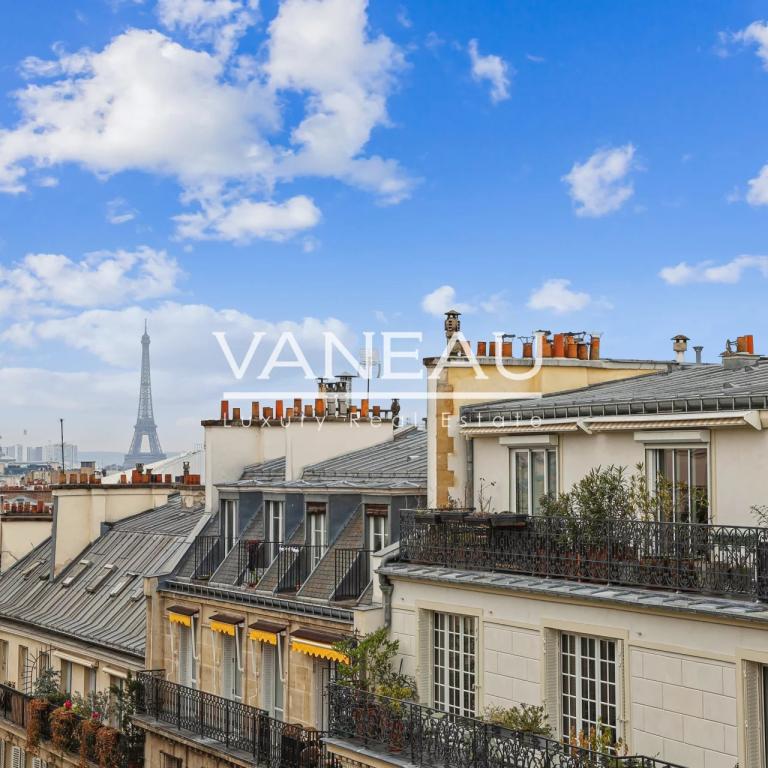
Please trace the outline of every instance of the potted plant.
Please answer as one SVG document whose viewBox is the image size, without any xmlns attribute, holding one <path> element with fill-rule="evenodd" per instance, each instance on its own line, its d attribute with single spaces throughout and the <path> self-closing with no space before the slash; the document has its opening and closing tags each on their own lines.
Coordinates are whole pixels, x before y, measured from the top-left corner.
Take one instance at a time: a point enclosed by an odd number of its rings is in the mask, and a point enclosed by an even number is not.
<svg viewBox="0 0 768 768">
<path fill-rule="evenodd" d="M 34 698 L 28 702 L 27 706 L 26 745 L 26 749 L 33 753 L 39 745 L 50 707 L 50 703 L 46 699 L 40 698 Z"/>
<path fill-rule="evenodd" d="M 122 748 L 121 735 L 119 731 L 107 725 L 101 725 L 96 729 L 95 744 L 95 751 L 99 768 L 111 768 L 120 764 L 122 753 Z"/>
<path fill-rule="evenodd" d="M 552 731 L 548 721 L 548 716 L 544 707 L 522 703 L 521 705 L 507 708 L 492 706 L 486 709 L 483 719 L 490 723 L 510 730 L 523 735 L 523 742 L 539 750 L 546 749 L 546 740 L 552 736 Z"/>
<path fill-rule="evenodd" d="M 54 709 L 51 715 L 51 739 L 54 746 L 61 752 L 65 752 L 72 751 L 76 742 L 76 736 L 79 729 L 80 718 L 73 709 L 73 705 L 71 700 L 66 700 L 62 706 Z"/>
</svg>

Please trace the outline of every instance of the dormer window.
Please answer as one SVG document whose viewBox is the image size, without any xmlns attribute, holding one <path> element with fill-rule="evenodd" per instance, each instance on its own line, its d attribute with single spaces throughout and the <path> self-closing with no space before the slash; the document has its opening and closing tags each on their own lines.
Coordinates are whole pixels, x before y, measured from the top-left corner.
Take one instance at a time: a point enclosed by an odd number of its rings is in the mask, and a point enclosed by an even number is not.
<svg viewBox="0 0 768 768">
<path fill-rule="evenodd" d="M 230 553 L 236 542 L 238 537 L 238 502 L 233 499 L 222 499 L 221 504 L 221 531 L 224 550 L 224 554 Z"/>
<path fill-rule="evenodd" d="M 316 567 L 320 560 L 324 555 L 327 548 L 328 535 L 327 524 L 327 504 L 324 502 L 307 502 L 306 508 L 309 533 L 309 542 L 311 546 L 311 560 L 312 568 Z"/>
</svg>

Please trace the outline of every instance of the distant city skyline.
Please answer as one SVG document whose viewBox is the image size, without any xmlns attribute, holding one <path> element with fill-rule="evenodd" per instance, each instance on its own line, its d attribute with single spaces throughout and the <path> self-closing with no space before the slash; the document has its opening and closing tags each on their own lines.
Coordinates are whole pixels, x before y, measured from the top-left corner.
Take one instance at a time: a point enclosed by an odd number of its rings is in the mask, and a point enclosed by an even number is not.
<svg viewBox="0 0 768 768">
<path fill-rule="evenodd" d="M 33 15 L 24 4 L 8 4 L 0 11 L 5 43 L 0 56 L 0 428 L 3 443 L 41 445 L 56 438 L 59 417 L 65 419 L 65 438 L 87 450 L 125 451 L 136 417 L 137 345 L 146 317 L 152 332 L 154 412 L 164 450 L 186 450 L 201 441 L 200 420 L 216 414 L 223 391 L 264 387 L 262 381 L 235 381 L 212 333 L 225 332 L 239 361 L 257 331 L 274 343 L 285 329 L 297 333 L 315 363 L 321 357 L 323 331 L 333 331 L 357 351 L 366 331 L 423 332 L 418 354 L 440 354 L 444 310 L 461 310 L 468 339 L 489 338 L 494 330 L 527 335 L 537 328 L 604 332 L 603 355 L 672 359 L 670 337 L 683 332 L 714 362 L 730 337 L 754 333 L 757 352 L 768 352 L 768 326 L 762 317 L 768 262 L 768 152 L 763 137 L 768 120 L 768 24 L 753 4 L 741 2 L 541 2 L 491 3 L 336 0 L 269 0 L 195 4 L 183 14 L 179 2 L 42 1 Z M 308 386 L 288 368 L 269 382 L 269 390 Z"/>
</svg>

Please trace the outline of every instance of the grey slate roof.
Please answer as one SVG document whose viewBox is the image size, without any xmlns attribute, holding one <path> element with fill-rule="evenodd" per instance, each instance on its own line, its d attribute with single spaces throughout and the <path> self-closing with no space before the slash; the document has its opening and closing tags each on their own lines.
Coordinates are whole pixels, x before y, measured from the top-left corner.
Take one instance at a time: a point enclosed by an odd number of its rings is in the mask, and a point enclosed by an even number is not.
<svg viewBox="0 0 768 768">
<path fill-rule="evenodd" d="M 187 546 L 187 538 L 200 518 L 204 508 L 184 509 L 179 494 L 170 497 L 167 504 L 116 523 L 85 550 L 52 583 L 49 578 L 53 540 L 48 539 L 0 577 L 0 618 L 34 625 L 40 628 L 139 657 L 144 657 L 146 621 L 142 576 L 158 573 Z M 92 563 L 67 587 L 63 586 L 64 579 L 75 572 L 81 559 Z M 127 584 L 118 594 L 110 595 L 113 588 L 128 576 Z M 108 572 L 108 577 L 94 589 L 95 583 Z M 111 563 L 116 567 L 109 572 L 103 567 Z"/>
<path fill-rule="evenodd" d="M 692 413 L 760 409 L 768 408 L 768 358 L 762 358 L 743 368 L 732 369 L 719 365 L 682 366 L 665 371 L 637 376 L 618 381 L 603 383 L 528 400 L 507 400 L 462 407 L 462 413 L 467 424 L 490 421 L 496 418 L 538 417 L 544 419 L 664 413 Z"/>
<path fill-rule="evenodd" d="M 245 466 L 240 479 L 242 480 L 263 479 L 275 479 L 279 480 L 285 478 L 285 457 L 279 457 L 265 462 Z"/>
<path fill-rule="evenodd" d="M 435 581 L 452 585 L 468 585 L 552 597 L 568 598 L 611 603 L 618 607 L 625 607 L 658 609 L 749 621 L 768 623 L 768 605 L 752 601 L 710 597 L 695 593 L 682 593 L 644 588 L 618 587 L 596 584 L 581 583 L 562 579 L 454 569 L 445 567 L 393 562 L 380 568 L 379 572 L 388 576 L 423 581 Z"/>
<path fill-rule="evenodd" d="M 248 468 L 238 482 L 222 484 L 222 487 L 245 488 L 249 487 L 300 490 L 315 488 L 323 489 L 404 490 L 426 488 L 427 472 L 427 436 L 425 431 L 411 427 L 396 433 L 393 439 L 305 467 L 301 479 L 288 481 L 284 479 L 284 459 L 283 464 L 283 473 L 280 477 L 275 470 L 277 460 Z"/>
</svg>

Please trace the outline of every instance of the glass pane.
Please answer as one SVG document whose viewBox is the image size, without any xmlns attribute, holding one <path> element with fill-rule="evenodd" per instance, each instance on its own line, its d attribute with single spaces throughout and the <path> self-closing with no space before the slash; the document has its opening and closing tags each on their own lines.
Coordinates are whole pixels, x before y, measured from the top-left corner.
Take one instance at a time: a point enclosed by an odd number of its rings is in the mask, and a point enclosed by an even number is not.
<svg viewBox="0 0 768 768">
<path fill-rule="evenodd" d="M 689 465 L 689 451 L 685 449 L 678 449 L 674 451 L 675 461 L 675 504 L 676 520 L 679 522 L 690 522 L 690 509 L 689 498 L 690 488 Z"/>
<path fill-rule="evenodd" d="M 557 454 L 555 450 L 549 450 L 547 453 L 548 471 L 547 484 L 547 493 L 554 495 L 557 493 Z"/>
<path fill-rule="evenodd" d="M 532 452 L 532 500 L 533 514 L 538 514 L 540 507 L 540 499 L 546 492 L 545 472 L 546 464 L 546 452 L 543 450 L 536 450 Z"/>
<path fill-rule="evenodd" d="M 657 495 L 663 499 L 669 499 L 672 492 L 672 486 L 674 481 L 673 450 L 669 449 L 660 449 L 649 451 L 649 455 L 651 468 L 651 487 L 656 489 Z M 662 504 L 659 513 L 659 518 L 663 521 L 671 521 L 669 504 Z"/>
<path fill-rule="evenodd" d="M 515 511 L 520 514 L 529 514 L 528 497 L 529 482 L 528 473 L 528 455 L 527 451 L 519 451 L 515 453 L 515 465 L 516 483 L 515 498 L 516 504 Z"/>
<path fill-rule="evenodd" d="M 694 513 L 693 518 L 696 523 L 707 524 L 709 520 L 708 489 L 708 473 L 707 448 L 698 448 L 691 451 L 692 480 L 692 505 Z"/>
</svg>

